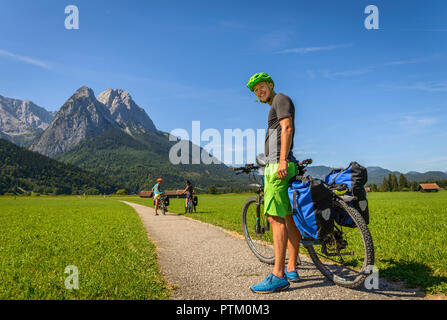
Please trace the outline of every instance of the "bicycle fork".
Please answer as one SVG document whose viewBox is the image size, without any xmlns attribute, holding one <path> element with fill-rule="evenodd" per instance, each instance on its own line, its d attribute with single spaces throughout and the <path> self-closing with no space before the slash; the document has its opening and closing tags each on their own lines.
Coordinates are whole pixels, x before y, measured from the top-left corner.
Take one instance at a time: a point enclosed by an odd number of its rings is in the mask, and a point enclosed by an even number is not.
<svg viewBox="0 0 447 320">
<path fill-rule="evenodd" d="M 265 227 L 262 227 L 261 224 L 261 220 L 260 218 L 263 213 L 262 211 L 261 213 L 261 200 L 259 197 L 258 200 L 256 204 L 256 218 L 255 233 L 258 234 L 264 234 L 265 232 L 270 230 L 270 224 L 268 220 L 267 218 L 266 221 Z"/>
</svg>

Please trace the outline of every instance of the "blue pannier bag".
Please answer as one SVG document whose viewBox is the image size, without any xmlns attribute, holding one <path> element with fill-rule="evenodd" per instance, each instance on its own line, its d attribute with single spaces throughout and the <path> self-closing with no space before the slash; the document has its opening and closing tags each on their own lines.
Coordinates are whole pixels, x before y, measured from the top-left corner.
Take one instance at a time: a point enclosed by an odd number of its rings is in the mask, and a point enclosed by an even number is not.
<svg viewBox="0 0 447 320">
<path fill-rule="evenodd" d="M 327 235 L 333 231 L 334 225 L 334 219 L 331 211 L 333 194 L 327 186 L 321 180 L 313 179 L 302 179 L 304 180 L 295 179 L 289 184 L 288 193 L 291 204 L 294 221 L 302 236 L 306 238 L 311 238 L 317 240 L 323 240 Z"/>
<path fill-rule="evenodd" d="M 325 183 L 332 189 L 342 189 L 343 184 L 347 190 L 346 195 L 355 197 L 355 200 L 349 202 L 348 205 L 355 208 L 362 215 L 367 225 L 369 222 L 369 212 L 368 203 L 364 186 L 368 180 L 367 169 L 355 162 L 351 162 L 347 168 L 343 169 L 335 169 L 326 176 Z M 349 215 L 343 210 L 338 207 L 334 207 L 333 212 L 334 218 L 338 225 L 349 227 L 356 227 L 355 223 Z"/>
</svg>

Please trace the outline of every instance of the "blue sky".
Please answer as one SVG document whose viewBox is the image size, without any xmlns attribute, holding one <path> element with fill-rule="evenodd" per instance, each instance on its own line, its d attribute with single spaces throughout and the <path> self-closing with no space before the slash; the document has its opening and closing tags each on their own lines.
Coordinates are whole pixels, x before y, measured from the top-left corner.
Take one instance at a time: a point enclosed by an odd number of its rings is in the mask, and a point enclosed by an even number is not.
<svg viewBox="0 0 447 320">
<path fill-rule="evenodd" d="M 200 120 L 202 129 L 215 128 L 221 132 L 225 129 L 266 129 L 268 106 L 254 102 L 256 98 L 245 86 L 251 74 L 262 71 L 268 73 L 275 79 L 276 91 L 290 95 L 296 106 L 295 154 L 299 159 L 312 157 L 315 164 L 343 167 L 353 160 L 368 166 L 378 166 L 403 172 L 436 170 L 447 171 L 446 129 L 447 111 L 447 2 L 440 0 L 416 1 L 379 0 L 303 1 L 83 1 L 41 0 L 37 1 L 3 0 L 0 7 L 0 95 L 21 99 L 28 99 L 49 110 L 57 110 L 82 84 L 91 87 L 97 94 L 109 87 L 127 89 L 138 104 L 146 110 L 158 129 L 169 132 L 177 127 L 191 131 L 191 121 Z M 66 30 L 64 26 L 66 5 L 77 5 L 80 12 L 80 30 Z M 365 7 L 371 3 L 379 8 L 379 30 L 368 30 L 364 27 Z"/>
</svg>

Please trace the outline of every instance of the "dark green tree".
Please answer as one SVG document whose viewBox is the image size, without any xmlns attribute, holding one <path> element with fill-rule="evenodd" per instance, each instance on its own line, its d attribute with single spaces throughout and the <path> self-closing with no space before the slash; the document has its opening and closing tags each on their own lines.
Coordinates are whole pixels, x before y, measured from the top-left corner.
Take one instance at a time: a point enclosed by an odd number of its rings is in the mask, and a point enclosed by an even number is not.
<svg viewBox="0 0 447 320">
<path fill-rule="evenodd" d="M 400 174 L 399 176 L 398 185 L 400 191 L 402 191 L 407 188 L 408 188 L 408 182 L 404 174 Z"/>
<path fill-rule="evenodd" d="M 380 191 L 385 192 L 391 191 L 390 190 L 389 182 L 386 177 L 384 177 L 383 180 L 380 190 Z"/>
<path fill-rule="evenodd" d="M 411 185 L 411 191 L 418 191 L 419 185 L 419 183 L 417 182 L 412 182 Z"/>
<path fill-rule="evenodd" d="M 398 191 L 399 189 L 397 178 L 394 174 L 389 174 L 389 179 L 388 177 L 390 191 Z"/>
<path fill-rule="evenodd" d="M 212 194 L 217 194 L 217 190 L 216 186 L 212 185 L 209 187 L 209 193 Z"/>
</svg>

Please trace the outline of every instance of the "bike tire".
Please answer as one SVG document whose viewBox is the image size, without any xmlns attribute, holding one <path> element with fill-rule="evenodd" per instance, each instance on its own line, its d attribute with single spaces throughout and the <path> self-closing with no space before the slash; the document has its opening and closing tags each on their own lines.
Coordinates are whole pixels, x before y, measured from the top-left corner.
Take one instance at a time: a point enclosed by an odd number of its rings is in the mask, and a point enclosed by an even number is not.
<svg viewBox="0 0 447 320">
<path fill-rule="evenodd" d="M 353 280 L 349 281 L 334 274 L 326 267 L 324 262 L 321 261 L 313 245 L 307 245 L 305 246 L 313 262 L 319 271 L 328 279 L 337 285 L 348 288 L 355 288 L 363 284 L 366 278 L 373 270 L 367 271 L 366 268 L 374 265 L 374 248 L 372 238 L 369 230 L 362 216 L 355 208 L 351 207 L 341 199 L 337 198 L 335 200 L 335 204 L 348 213 L 355 223 L 361 235 L 363 241 L 364 257 L 362 268 L 357 276 Z"/>
<path fill-rule="evenodd" d="M 257 198 L 256 196 L 252 196 L 246 200 L 243 206 L 241 217 L 242 223 L 242 229 L 246 240 L 250 249 L 260 261 L 264 263 L 273 265 L 275 260 L 274 254 L 270 255 L 264 254 L 260 252 L 258 248 L 259 248 L 260 244 L 256 244 L 252 239 L 248 231 L 249 226 L 247 224 L 247 213 L 251 206 L 256 206 Z M 265 213 L 261 213 L 262 215 Z"/>
</svg>

